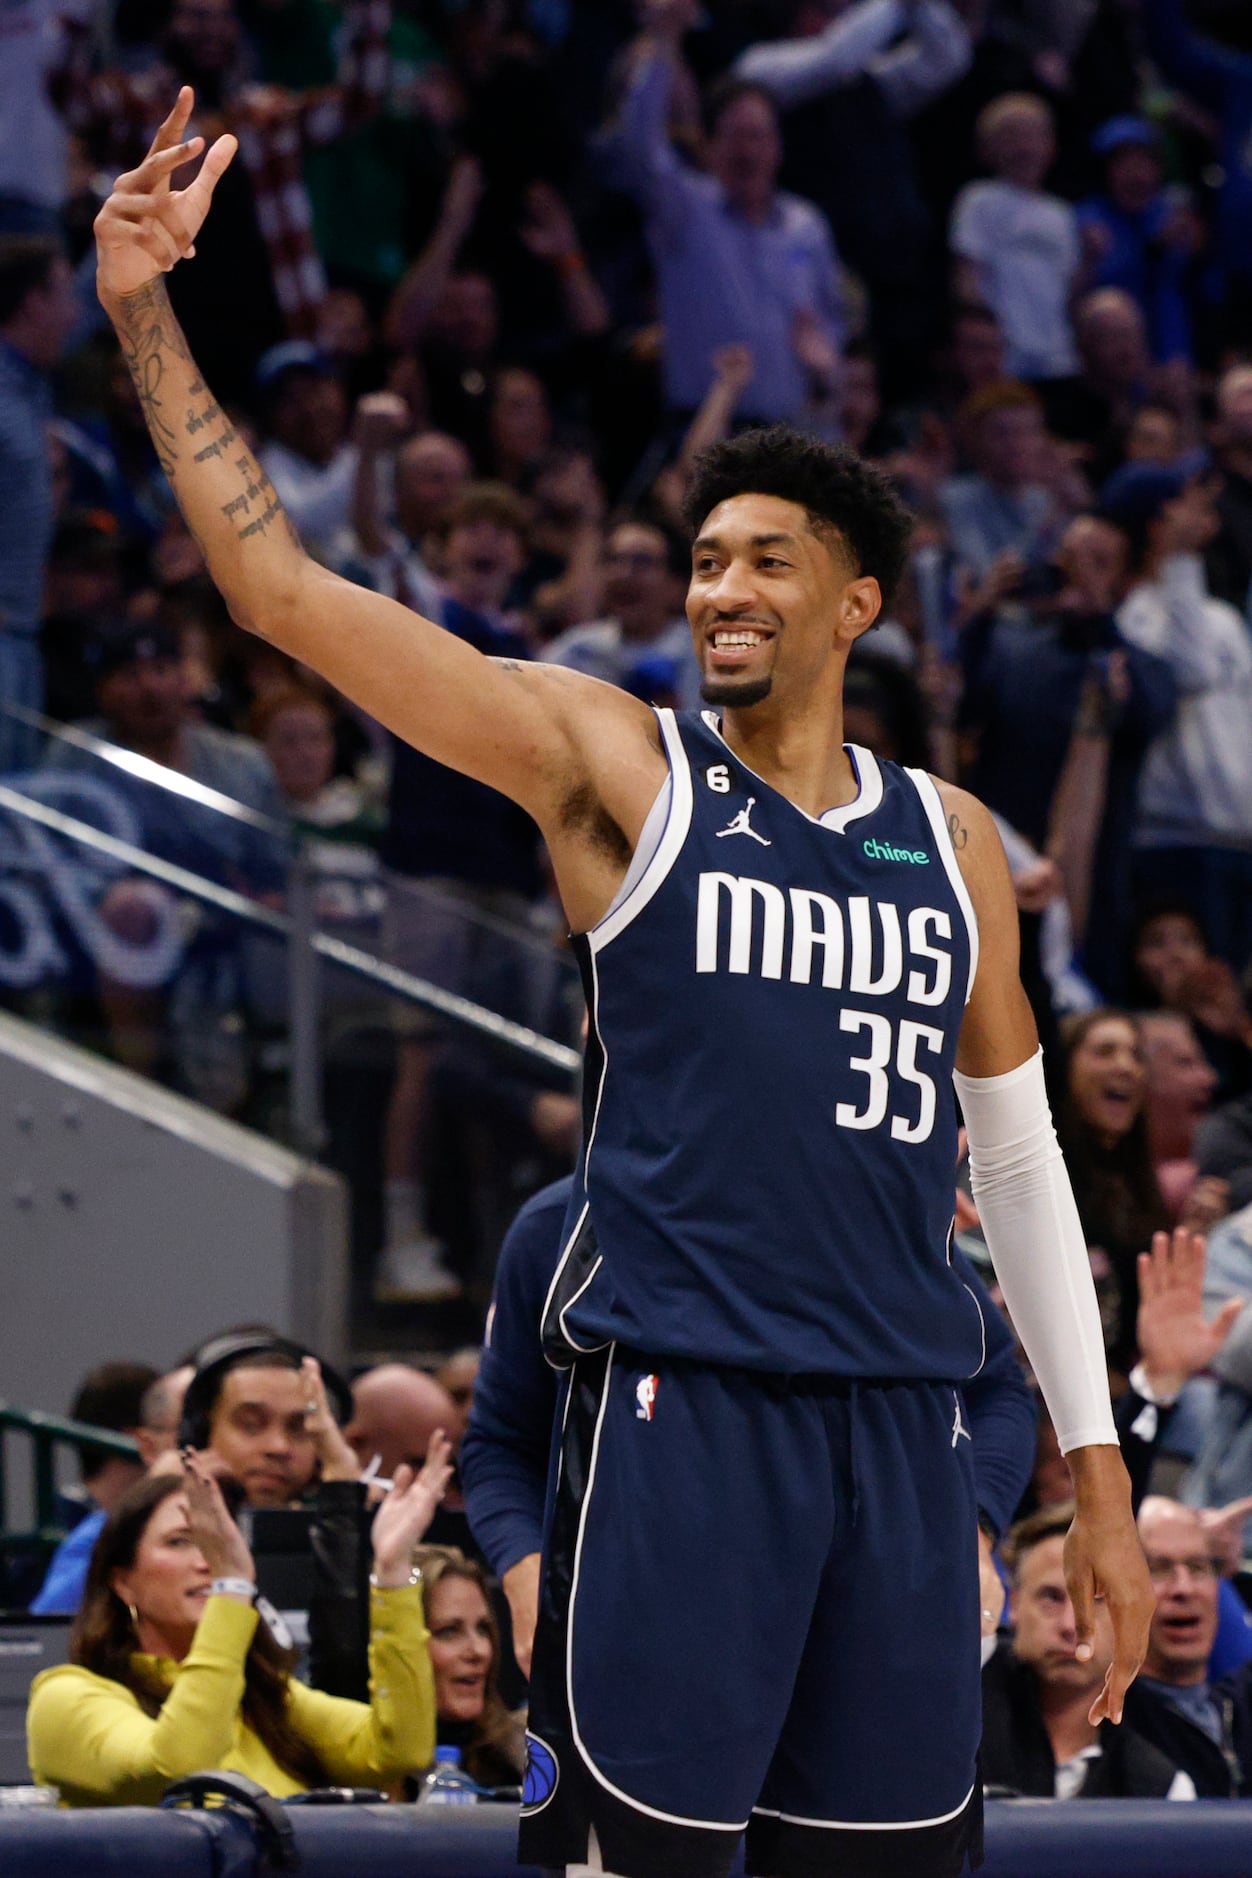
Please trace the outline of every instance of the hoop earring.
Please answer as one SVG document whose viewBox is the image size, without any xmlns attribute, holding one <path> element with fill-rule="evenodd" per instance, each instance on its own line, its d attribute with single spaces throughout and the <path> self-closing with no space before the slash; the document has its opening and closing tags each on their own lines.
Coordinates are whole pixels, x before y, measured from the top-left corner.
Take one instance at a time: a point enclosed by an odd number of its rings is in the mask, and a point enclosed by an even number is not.
<svg viewBox="0 0 1252 1878">
<path fill-rule="evenodd" d="M 139 1614 L 137 1608 L 132 1602 L 126 1605 L 132 1626 L 137 1628 L 139 1618 Z"/>
</svg>

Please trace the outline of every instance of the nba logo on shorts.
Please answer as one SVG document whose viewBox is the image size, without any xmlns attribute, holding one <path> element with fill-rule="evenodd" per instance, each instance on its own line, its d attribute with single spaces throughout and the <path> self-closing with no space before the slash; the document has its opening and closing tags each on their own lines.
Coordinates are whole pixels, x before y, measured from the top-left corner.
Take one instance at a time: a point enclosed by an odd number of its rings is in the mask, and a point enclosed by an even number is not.
<svg viewBox="0 0 1252 1878">
<path fill-rule="evenodd" d="M 656 1374 L 642 1376 L 636 1387 L 636 1418 L 650 1423 L 653 1419 L 655 1402 L 659 1380 Z"/>
</svg>

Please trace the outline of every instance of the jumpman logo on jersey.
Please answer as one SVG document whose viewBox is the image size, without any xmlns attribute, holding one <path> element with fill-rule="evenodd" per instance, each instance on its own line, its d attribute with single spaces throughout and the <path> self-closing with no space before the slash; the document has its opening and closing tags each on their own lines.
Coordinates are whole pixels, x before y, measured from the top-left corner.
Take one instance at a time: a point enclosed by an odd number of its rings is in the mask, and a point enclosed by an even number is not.
<svg viewBox="0 0 1252 1878">
<path fill-rule="evenodd" d="M 961 1403 L 959 1397 L 954 1397 L 955 1403 L 955 1409 L 951 1445 L 954 1450 L 961 1437 L 972 1441 L 972 1434 L 965 1425 L 963 1419 Z"/>
<path fill-rule="evenodd" d="M 755 803 L 755 797 L 749 797 L 746 806 L 735 815 L 727 828 L 717 831 L 718 838 L 739 834 L 746 835 L 764 845 L 768 846 L 773 844 L 750 826 L 750 815 Z"/>
</svg>

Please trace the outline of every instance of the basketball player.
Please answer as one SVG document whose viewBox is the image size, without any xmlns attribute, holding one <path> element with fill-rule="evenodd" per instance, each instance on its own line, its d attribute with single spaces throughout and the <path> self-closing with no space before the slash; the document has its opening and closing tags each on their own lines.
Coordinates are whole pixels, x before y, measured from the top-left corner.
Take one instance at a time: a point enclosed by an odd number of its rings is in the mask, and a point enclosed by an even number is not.
<svg viewBox="0 0 1252 1878">
<path fill-rule="evenodd" d="M 750 1872 L 951 1878 L 980 1847 L 977 1517 L 968 1436 L 953 1385 L 982 1363 L 983 1322 L 949 1262 L 956 1081 L 970 1138 L 975 1191 L 1002 1286 L 1069 1459 L 1079 1509 L 1066 1552 L 1081 1652 L 1090 1653 L 1094 1597 L 1108 1600 L 1118 1647 L 1092 1716 L 1117 1718 L 1144 1651 L 1152 1604 L 1110 1413 L 1098 1316 L 1076 1211 L 1050 1123 L 1032 1018 L 1017 975 L 1017 911 L 992 819 L 969 795 L 843 746 L 841 685 L 850 646 L 873 625 L 904 558 L 909 523 L 886 483 L 854 457 L 787 432 L 748 435 L 712 451 L 696 475 L 689 615 L 710 710 L 680 718 L 557 666 L 498 664 L 393 601 L 344 583 L 305 556 L 268 481 L 199 376 L 169 306 L 162 275 L 189 252 L 235 141 L 220 137 L 183 191 L 169 181 L 200 149 L 185 88 L 143 165 L 120 179 L 97 221 L 100 296 L 119 333 L 162 464 L 236 621 L 312 666 L 401 737 L 522 803 L 543 830 L 582 960 L 591 1014 L 585 1155 L 544 1323 L 551 1360 L 571 1367 L 532 1678 L 532 1751 L 522 1829 L 523 1861 L 651 1878 L 721 1878 L 746 1828 Z"/>
</svg>

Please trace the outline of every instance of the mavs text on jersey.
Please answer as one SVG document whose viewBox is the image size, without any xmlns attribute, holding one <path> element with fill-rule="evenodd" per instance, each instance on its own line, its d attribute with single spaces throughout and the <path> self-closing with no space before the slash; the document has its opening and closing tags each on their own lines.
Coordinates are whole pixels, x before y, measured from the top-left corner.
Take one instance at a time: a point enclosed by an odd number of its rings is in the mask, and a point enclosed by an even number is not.
<svg viewBox="0 0 1252 1878">
<path fill-rule="evenodd" d="M 716 714 L 657 713 L 670 769 L 619 895 L 599 926 L 576 939 L 591 1018 L 585 1090 L 584 1158 L 566 1222 L 566 1245 L 545 1308 L 545 1350 L 558 1366 L 614 1341 L 661 1355 L 791 1375 L 960 1380 L 978 1372 L 985 1350 L 980 1308 L 949 1262 L 957 1136 L 952 1076 L 959 1029 L 977 965 L 977 927 L 934 782 L 848 745 L 860 788 L 854 801 L 814 819 L 753 773 L 723 742 Z"/>
</svg>

